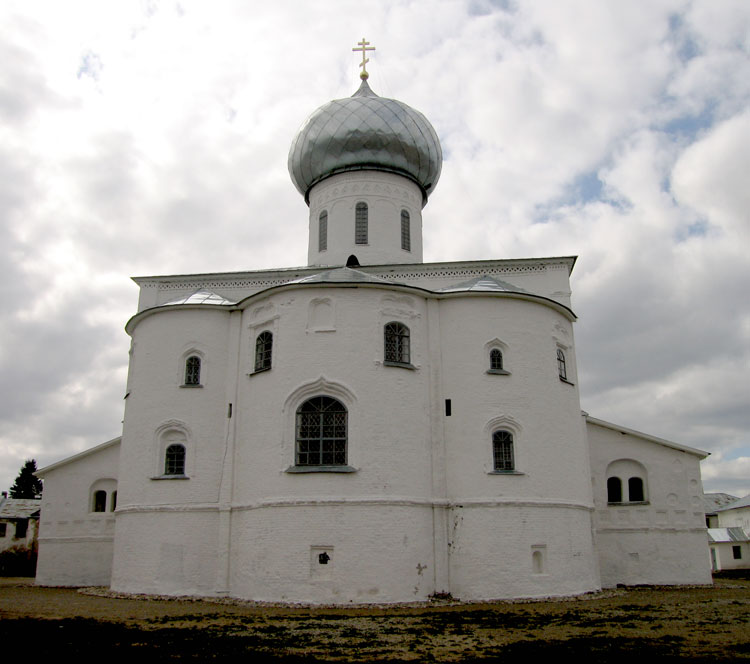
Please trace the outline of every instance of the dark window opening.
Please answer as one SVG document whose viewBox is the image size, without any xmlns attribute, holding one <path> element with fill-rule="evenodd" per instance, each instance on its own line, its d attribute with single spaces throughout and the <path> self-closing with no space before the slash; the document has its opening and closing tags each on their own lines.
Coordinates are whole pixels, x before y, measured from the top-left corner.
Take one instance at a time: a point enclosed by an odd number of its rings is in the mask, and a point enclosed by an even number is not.
<svg viewBox="0 0 750 664">
<path fill-rule="evenodd" d="M 93 508 L 93 512 L 106 512 L 106 501 L 107 495 L 105 490 L 99 490 L 94 493 Z"/>
<path fill-rule="evenodd" d="M 112 492 L 111 498 L 110 511 L 114 512 L 116 510 L 117 502 L 117 492 L 116 490 Z"/>
<path fill-rule="evenodd" d="M 445 415 L 447 416 L 451 416 L 452 412 L 452 408 L 451 399 L 445 399 Z"/>
<path fill-rule="evenodd" d="M 733 559 L 738 560 L 742 558 L 741 546 L 739 545 L 733 545 L 732 548 L 733 555 Z"/>
<path fill-rule="evenodd" d="M 629 502 L 641 502 L 645 501 L 643 481 L 640 477 L 631 477 L 628 481 L 628 496 Z"/>
<path fill-rule="evenodd" d="M 622 502 L 622 484 L 620 478 L 616 477 L 611 477 L 607 479 L 607 502 L 616 503 Z"/>
<path fill-rule="evenodd" d="M 498 349 L 492 349 L 490 353 L 490 370 L 503 371 L 503 357 L 502 352 Z"/>
<path fill-rule="evenodd" d="M 15 533 L 15 537 L 19 539 L 24 539 L 27 535 L 28 523 L 28 519 L 19 519 L 16 523 Z"/>
</svg>

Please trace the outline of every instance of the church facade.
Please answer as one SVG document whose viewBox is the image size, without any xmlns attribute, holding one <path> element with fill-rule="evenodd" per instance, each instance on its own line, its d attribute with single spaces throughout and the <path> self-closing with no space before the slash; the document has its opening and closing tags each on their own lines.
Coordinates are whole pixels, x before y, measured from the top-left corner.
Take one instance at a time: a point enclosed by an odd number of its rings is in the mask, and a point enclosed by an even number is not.
<svg viewBox="0 0 750 664">
<path fill-rule="evenodd" d="M 575 257 L 428 263 L 422 261 L 422 211 L 441 174 L 442 154 L 438 137 L 426 117 L 401 102 L 376 96 L 364 75 L 358 92 L 320 107 L 302 126 L 289 151 L 289 174 L 310 207 L 308 267 L 236 273 L 135 278 L 140 290 L 138 311 L 125 327 L 132 340 L 123 436 L 40 470 L 44 483 L 37 583 L 48 585 L 108 585 L 121 592 L 234 597 L 268 601 L 324 603 L 380 603 L 422 600 L 443 592 L 464 600 L 573 595 L 623 583 L 711 583 L 698 462 L 706 453 L 592 418 L 580 409 L 569 279 Z"/>
</svg>

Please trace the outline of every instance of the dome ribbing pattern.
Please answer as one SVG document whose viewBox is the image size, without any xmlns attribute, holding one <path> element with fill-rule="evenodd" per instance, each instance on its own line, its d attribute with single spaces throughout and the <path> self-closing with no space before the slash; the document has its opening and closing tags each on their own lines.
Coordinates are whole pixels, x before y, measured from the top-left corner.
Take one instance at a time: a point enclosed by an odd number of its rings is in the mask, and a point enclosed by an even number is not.
<svg viewBox="0 0 750 664">
<path fill-rule="evenodd" d="M 400 101 L 377 96 L 370 88 L 365 79 L 353 97 L 331 101 L 314 112 L 301 127 L 291 146 L 288 163 L 290 175 L 296 187 L 307 199 L 310 187 L 335 173 L 357 170 L 379 170 L 401 174 L 415 181 L 422 189 L 425 200 L 439 179 L 442 165 L 442 152 L 436 132 L 425 116 Z"/>
</svg>

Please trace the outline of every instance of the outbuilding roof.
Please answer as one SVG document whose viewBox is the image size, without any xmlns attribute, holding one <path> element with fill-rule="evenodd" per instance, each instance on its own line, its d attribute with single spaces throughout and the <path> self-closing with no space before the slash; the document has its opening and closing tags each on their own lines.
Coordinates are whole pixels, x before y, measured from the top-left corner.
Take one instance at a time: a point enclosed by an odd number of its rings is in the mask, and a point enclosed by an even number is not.
<svg viewBox="0 0 750 664">
<path fill-rule="evenodd" d="M 727 528 L 707 528 L 709 543 L 733 542 L 745 542 L 750 540 L 747 535 L 741 527 L 731 527 Z"/>
<path fill-rule="evenodd" d="M 0 519 L 23 519 L 38 516 L 41 506 L 41 499 L 23 499 L 5 498 L 0 501 Z"/>
</svg>

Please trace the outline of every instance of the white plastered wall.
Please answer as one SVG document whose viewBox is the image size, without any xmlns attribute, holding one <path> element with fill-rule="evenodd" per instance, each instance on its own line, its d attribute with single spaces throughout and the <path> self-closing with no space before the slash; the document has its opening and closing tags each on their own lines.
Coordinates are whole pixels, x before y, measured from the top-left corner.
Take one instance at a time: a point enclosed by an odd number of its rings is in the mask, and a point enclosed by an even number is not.
<svg viewBox="0 0 750 664">
<path fill-rule="evenodd" d="M 655 442 L 632 432 L 619 431 L 588 421 L 586 426 L 591 452 L 592 485 L 594 490 L 596 540 L 603 587 L 612 587 L 618 584 L 676 584 L 711 583 L 710 568 L 702 498 L 699 456 Z M 645 501 L 635 502 L 608 503 L 607 488 L 607 468 L 617 460 L 633 460 L 646 469 Z"/>
<path fill-rule="evenodd" d="M 92 451 L 69 463 L 62 464 L 42 473 L 44 488 L 42 502 L 36 583 L 40 585 L 71 586 L 106 585 L 110 582 L 115 524 L 115 514 L 111 511 L 113 491 L 117 489 L 120 445 L 116 443 Z M 93 489 L 107 490 L 106 512 L 93 512 Z"/>
</svg>

